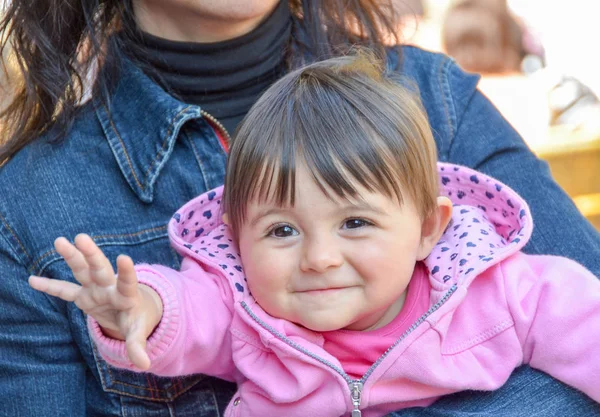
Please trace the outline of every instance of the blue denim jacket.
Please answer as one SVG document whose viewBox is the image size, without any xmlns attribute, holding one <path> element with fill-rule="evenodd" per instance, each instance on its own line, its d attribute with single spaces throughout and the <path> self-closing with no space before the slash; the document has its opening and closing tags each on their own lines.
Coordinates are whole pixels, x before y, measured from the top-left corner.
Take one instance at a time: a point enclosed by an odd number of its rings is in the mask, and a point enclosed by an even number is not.
<svg viewBox="0 0 600 417">
<path fill-rule="evenodd" d="M 63 260 L 52 247 L 57 236 L 72 238 L 82 231 L 91 235 L 113 263 L 119 253 L 129 254 L 136 262 L 157 263 L 177 268 L 180 260 L 168 243 L 166 227 L 170 216 L 187 200 L 223 183 L 226 154 L 212 126 L 198 106 L 183 104 L 167 94 L 130 63 L 126 63 L 109 109 L 94 100 L 83 105 L 70 134 L 61 145 L 51 144 L 43 137 L 23 149 L 0 169 L 0 372 L 0 415 L 105 416 L 218 416 L 234 391 L 230 384 L 198 375 L 171 379 L 113 369 L 100 359 L 89 337 L 83 314 L 72 304 L 38 293 L 28 287 L 27 278 L 31 274 L 74 280 Z M 418 86 L 434 132 L 440 159 L 478 169 L 507 183 L 524 196 L 531 206 L 537 229 L 527 249 L 531 253 L 559 253 L 575 259 L 600 275 L 600 238 L 551 178 L 546 165 L 534 156 L 514 130 L 476 88 L 478 76 L 463 73 L 449 57 L 404 46 L 402 61 L 392 52 L 388 64 L 397 67 Z M 565 390 L 564 396 L 579 395 Z"/>
</svg>

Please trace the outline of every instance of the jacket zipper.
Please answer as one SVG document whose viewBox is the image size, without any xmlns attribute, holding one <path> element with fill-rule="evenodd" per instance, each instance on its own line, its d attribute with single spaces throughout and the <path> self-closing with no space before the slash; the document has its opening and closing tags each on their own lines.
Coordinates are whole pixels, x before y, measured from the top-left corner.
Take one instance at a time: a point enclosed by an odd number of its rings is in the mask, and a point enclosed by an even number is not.
<svg viewBox="0 0 600 417">
<path fill-rule="evenodd" d="M 361 417 L 362 414 L 360 408 L 362 390 L 366 381 L 378 366 L 390 353 L 399 344 L 432 314 L 442 306 L 457 289 L 457 285 L 453 284 L 443 297 L 418 319 L 397 339 L 395 343 L 386 350 L 359 380 L 354 380 L 341 369 L 327 360 L 320 357 L 294 342 L 276 330 L 254 314 L 246 302 L 242 301 L 241 304 L 244 309 L 251 318 L 262 327 L 277 338 L 296 350 L 325 365 L 340 375 L 347 383 L 349 387 L 351 400 L 353 405 L 351 417 Z"/>
<path fill-rule="evenodd" d="M 224 149 L 227 151 L 231 142 L 231 137 L 226 128 L 213 116 L 207 112 L 203 110 L 200 110 L 200 114 L 211 122 L 223 133 L 225 141 L 225 143 L 222 143 Z M 218 138 L 221 139 L 221 137 Z"/>
<path fill-rule="evenodd" d="M 361 396 L 363 385 L 361 382 L 355 381 L 350 385 L 351 391 L 351 395 L 353 407 L 351 417 L 361 417 L 362 414 L 360 408 Z"/>
</svg>

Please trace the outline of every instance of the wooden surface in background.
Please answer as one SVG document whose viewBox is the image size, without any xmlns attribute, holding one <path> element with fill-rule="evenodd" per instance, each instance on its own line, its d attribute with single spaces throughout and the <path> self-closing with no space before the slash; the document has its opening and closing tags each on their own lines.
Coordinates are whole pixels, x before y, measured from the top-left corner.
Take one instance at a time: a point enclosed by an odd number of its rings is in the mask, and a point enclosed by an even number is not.
<svg viewBox="0 0 600 417">
<path fill-rule="evenodd" d="M 556 180 L 573 199 L 580 210 L 594 225 L 600 232 L 600 130 L 575 129 L 569 126 L 548 127 L 549 114 L 546 94 L 548 82 L 541 74 L 537 76 L 512 75 L 482 78 L 479 87 L 498 108 L 506 118 L 522 136 L 534 153 L 548 162 L 553 175 Z"/>
</svg>

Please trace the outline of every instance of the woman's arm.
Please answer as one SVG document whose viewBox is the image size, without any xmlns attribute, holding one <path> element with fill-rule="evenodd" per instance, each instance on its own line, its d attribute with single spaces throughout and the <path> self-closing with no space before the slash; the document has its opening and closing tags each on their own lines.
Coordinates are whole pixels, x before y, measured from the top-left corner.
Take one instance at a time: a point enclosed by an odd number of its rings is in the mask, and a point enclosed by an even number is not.
<svg viewBox="0 0 600 417">
<path fill-rule="evenodd" d="M 81 311 L 65 302 L 35 291 L 30 288 L 27 281 L 29 274 L 25 266 L 25 261 L 11 244 L 17 241 L 15 236 L 8 233 L 8 225 L 0 219 L 0 345 L 0 395 L 2 399 L 0 415 L 39 416 L 45 415 L 86 416 L 85 388 L 86 375 L 89 371 L 85 359 L 90 359 L 79 349 L 77 337 L 86 333 L 85 320 Z M 6 236 L 10 236 L 15 239 L 10 241 Z"/>
</svg>

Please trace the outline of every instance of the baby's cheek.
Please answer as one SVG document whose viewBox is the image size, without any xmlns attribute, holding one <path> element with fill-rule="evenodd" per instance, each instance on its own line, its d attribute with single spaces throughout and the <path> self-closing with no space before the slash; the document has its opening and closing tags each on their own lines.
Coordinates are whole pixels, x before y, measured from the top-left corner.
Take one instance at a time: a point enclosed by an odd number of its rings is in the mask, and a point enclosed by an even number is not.
<svg viewBox="0 0 600 417">
<path fill-rule="evenodd" d="M 264 311 L 270 315 L 275 317 L 288 319 L 288 302 L 286 293 L 280 284 L 271 280 L 263 279 L 258 279 L 252 280 L 248 279 L 251 294 Z"/>
<path fill-rule="evenodd" d="M 276 262 L 269 261 L 268 259 L 260 259 L 250 263 L 247 267 L 244 263 L 244 268 L 246 275 L 247 282 L 251 292 L 256 299 L 267 297 L 271 294 L 279 292 L 284 285 L 282 272 L 277 266 Z"/>
</svg>

